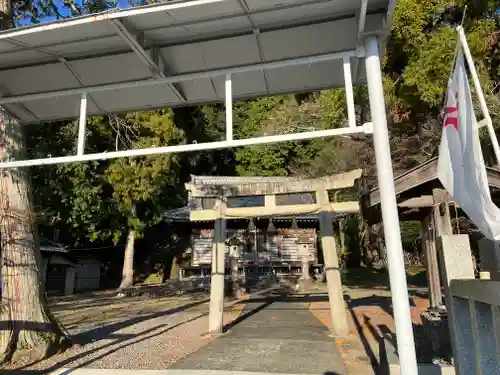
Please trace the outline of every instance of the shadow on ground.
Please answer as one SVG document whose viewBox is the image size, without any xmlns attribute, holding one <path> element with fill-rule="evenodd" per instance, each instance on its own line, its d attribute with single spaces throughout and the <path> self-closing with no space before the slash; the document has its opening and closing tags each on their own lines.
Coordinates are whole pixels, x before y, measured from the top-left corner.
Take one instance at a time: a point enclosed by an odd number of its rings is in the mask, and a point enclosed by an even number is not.
<svg viewBox="0 0 500 375">
<path fill-rule="evenodd" d="M 103 354 L 78 364 L 75 368 L 85 367 L 117 351 L 142 341 L 151 339 L 177 327 L 190 322 L 208 314 L 204 312 L 191 319 L 187 320 L 175 325 L 160 324 L 137 334 L 130 334 L 118 333 L 122 329 L 155 318 L 180 312 L 202 304 L 207 301 L 201 300 L 179 307 L 139 316 L 92 329 L 74 336 L 74 342 L 81 345 L 112 338 L 113 342 L 75 354 L 46 369 L 37 371 L 26 369 L 40 362 L 39 360 L 13 370 L 0 370 L 0 374 L 48 374 L 64 367 L 70 367 L 72 363 L 98 351 L 108 350 Z M 329 297 L 324 293 L 294 294 L 289 288 L 282 288 L 245 301 L 236 304 L 244 304 L 245 308 L 240 316 L 231 323 L 225 326 L 224 330 L 228 336 L 237 331 L 236 327 L 244 327 L 239 331 L 243 332 L 245 325 L 249 327 L 254 326 L 253 330 L 246 330 L 244 334 L 251 335 L 256 341 L 259 334 L 263 340 L 272 333 L 266 331 L 265 327 L 278 319 L 278 314 L 288 312 L 304 312 L 304 307 L 298 307 L 299 303 L 327 301 Z M 368 315 L 357 316 L 352 309 L 362 306 L 378 306 L 388 314 L 392 316 L 391 298 L 387 296 L 374 296 L 352 299 L 347 294 L 346 299 L 348 307 L 373 369 L 379 369 L 378 353 L 374 353 L 362 326 L 368 327 L 372 336 L 381 341 L 384 335 L 388 335 L 394 342 L 396 337 L 389 326 L 374 323 Z M 363 275 L 351 274 L 350 282 L 354 283 L 359 278 L 364 277 L 365 282 L 357 281 L 359 288 L 383 288 L 382 280 L 386 280 L 386 273 L 371 273 L 372 279 L 366 281 L 366 268 Z M 344 372 L 324 371 L 323 375 L 344 375 Z M 424 294 L 418 291 L 410 291 L 414 295 L 425 298 Z M 95 303 L 104 303 L 110 296 L 105 296 Z M 417 281 L 426 275 L 417 274 L 413 276 Z M 421 326 L 415 325 L 414 330 L 417 334 Z M 295 335 L 300 336 L 300 331 L 296 329 Z M 263 330 L 256 322 L 264 326 Z M 285 340 L 277 336 L 276 340 Z M 300 345 L 308 345 L 305 341 Z M 264 312 L 268 315 L 258 314 Z M 345 283 L 349 286 L 349 281 Z M 262 318 L 266 316 L 271 318 Z"/>
<path fill-rule="evenodd" d="M 352 299 L 348 293 L 343 297 L 347 303 L 348 309 L 353 321 L 366 353 L 375 372 L 380 371 L 384 364 L 379 361 L 381 357 L 384 346 L 384 339 L 389 339 L 396 349 L 396 335 L 393 328 L 384 323 L 377 322 L 377 320 L 387 320 L 387 318 L 393 319 L 393 315 L 392 300 L 390 296 L 384 296 L 374 295 L 360 298 Z M 432 356 L 432 352 L 426 338 L 423 325 L 412 323 L 415 340 L 417 354 L 417 358 L 424 360 Z M 364 308 L 379 307 L 386 314 L 385 319 L 377 319 L 377 317 L 367 313 L 356 314 L 354 309 L 358 307 Z M 418 291 L 409 291 L 410 298 L 409 303 L 411 307 L 416 307 L 412 296 L 426 299 L 428 294 Z M 374 352 L 369 342 L 375 338 L 376 343 L 375 347 L 380 349 L 378 353 Z M 372 338 L 368 338 L 366 330 L 362 328 L 366 326 Z"/>
<path fill-rule="evenodd" d="M 208 315 L 208 311 L 197 314 L 193 318 L 185 320 L 177 324 L 171 325 L 167 323 L 154 326 L 137 334 L 127 334 L 117 332 L 123 329 L 149 320 L 174 314 L 205 304 L 208 301 L 205 299 L 200 301 L 196 301 L 182 306 L 156 312 L 155 313 L 145 314 L 92 329 L 72 336 L 72 340 L 74 344 L 83 346 L 87 344 L 107 339 L 113 339 L 113 341 L 75 354 L 69 357 L 64 358 L 56 364 L 52 365 L 41 370 L 28 370 L 27 368 L 31 367 L 45 360 L 45 359 L 34 361 L 11 370 L 0 370 L 0 374 L 48 374 L 65 367 L 70 367 L 74 369 L 86 367 L 95 362 L 100 360 L 109 355 L 127 347 L 143 341 L 152 339 L 173 329 L 194 321 L 204 316 Z M 226 331 L 257 312 L 249 310 L 235 322 L 233 322 L 225 328 Z M 76 361 L 81 360 L 92 354 L 103 350 L 107 350 L 103 353 L 77 365 L 72 365 Z M 244 303 L 247 301 L 241 301 L 236 304 Z M 66 371 L 59 375 L 66 375 Z"/>
<path fill-rule="evenodd" d="M 346 270 L 342 275 L 342 281 L 343 285 L 353 289 L 383 289 L 388 290 L 390 287 L 388 271 L 382 269 L 357 268 Z M 410 267 L 407 271 L 407 283 L 409 287 L 427 287 L 426 270 L 420 267 Z"/>
<path fill-rule="evenodd" d="M 123 298 L 117 297 L 117 292 L 112 293 L 107 293 L 103 295 L 99 295 L 94 297 L 90 296 L 82 295 L 73 298 L 61 299 L 63 300 L 53 299 L 50 302 L 52 311 L 66 310 L 70 308 L 81 309 L 91 308 L 105 306 L 111 304 L 119 306 L 120 305 L 125 305 L 133 301 L 149 300 L 167 298 L 179 296 L 178 292 L 170 292 L 155 296 L 147 295 L 139 295 Z M 197 297 L 207 293 L 200 291 L 188 291 L 181 294 L 184 296 L 190 296 Z"/>
<path fill-rule="evenodd" d="M 198 319 L 208 313 L 201 313 L 191 319 L 186 320 L 178 324 L 172 325 L 164 324 L 158 325 L 144 331 L 139 334 L 125 334 L 116 332 L 127 327 L 152 319 L 162 316 L 170 315 L 190 309 L 207 302 L 203 300 L 184 305 L 179 307 L 161 311 L 132 318 L 89 330 L 73 336 L 71 338 L 74 345 L 85 345 L 94 342 L 106 339 L 115 339 L 114 341 L 82 352 L 77 353 L 71 357 L 65 358 L 56 364 L 42 370 L 35 371 L 25 369 L 41 362 L 46 359 L 37 360 L 12 370 L 0 370 L 0 373 L 11 374 L 24 373 L 49 374 L 91 354 L 114 346 L 105 353 L 76 366 L 76 368 L 84 367 L 113 353 L 126 347 L 145 340 L 153 338 L 182 325 Z"/>
</svg>

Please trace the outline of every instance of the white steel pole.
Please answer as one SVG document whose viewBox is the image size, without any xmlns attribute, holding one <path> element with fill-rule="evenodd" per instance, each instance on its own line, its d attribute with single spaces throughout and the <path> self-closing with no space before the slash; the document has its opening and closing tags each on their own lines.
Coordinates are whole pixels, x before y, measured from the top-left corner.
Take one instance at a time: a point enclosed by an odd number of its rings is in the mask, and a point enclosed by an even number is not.
<svg viewBox="0 0 500 375">
<path fill-rule="evenodd" d="M 497 163 L 497 165 L 500 165 L 500 148 L 489 112 L 482 89 L 476 69 L 474 63 L 467 41 L 464 31 L 462 26 L 458 26 L 457 31 L 459 36 L 460 44 L 463 50 L 471 75 L 479 101 L 480 106 L 483 113 L 484 118 L 491 139 L 494 152 Z"/>
<path fill-rule="evenodd" d="M 344 80 L 345 84 L 346 98 L 348 117 L 348 123 L 350 127 L 355 127 L 356 125 L 355 109 L 352 78 L 351 66 L 349 57 L 344 57 L 343 60 Z"/>
<path fill-rule="evenodd" d="M 85 131 L 87 119 L 87 93 L 82 93 L 81 98 L 80 109 L 79 124 L 77 150 L 77 155 L 81 156 L 84 154 L 85 142 Z"/>
<path fill-rule="evenodd" d="M 0 162 L 0 169 L 59 164 L 62 163 L 79 162 L 97 160 L 105 160 L 123 157 L 133 157 L 162 154 L 165 153 L 188 152 L 219 149 L 237 147 L 293 141 L 321 138 L 340 135 L 371 132 L 370 122 L 366 124 L 352 129 L 348 127 L 307 132 L 259 137 L 243 139 L 238 139 L 230 141 L 220 141 L 200 143 L 185 144 L 141 149 L 136 149 L 70 156 L 52 157 L 37 159 Z"/>
<path fill-rule="evenodd" d="M 233 122 L 232 99 L 232 83 L 231 74 L 226 74 L 225 81 L 225 105 L 226 127 L 226 140 L 229 141 L 233 140 Z"/>
<path fill-rule="evenodd" d="M 395 191 L 386 114 L 378 42 L 376 36 L 370 36 L 365 39 L 366 55 L 366 70 L 375 149 L 378 181 L 381 199 L 381 206 L 386 246 L 394 315 L 397 339 L 397 345 L 402 375 L 418 375 L 415 346 L 412 325 L 403 252 Z"/>
</svg>

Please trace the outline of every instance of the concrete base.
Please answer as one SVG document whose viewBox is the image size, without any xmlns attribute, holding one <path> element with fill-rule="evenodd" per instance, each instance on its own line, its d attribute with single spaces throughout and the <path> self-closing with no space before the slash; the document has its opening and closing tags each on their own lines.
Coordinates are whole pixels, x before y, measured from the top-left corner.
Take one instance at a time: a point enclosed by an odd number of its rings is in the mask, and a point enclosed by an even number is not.
<svg viewBox="0 0 500 375">
<path fill-rule="evenodd" d="M 401 369 L 396 349 L 390 339 L 384 338 L 383 342 L 381 342 L 380 365 L 380 370 L 378 373 L 385 375 L 401 375 Z M 453 365 L 430 364 L 422 363 L 418 363 L 418 375 L 455 375 L 456 373 Z"/>
</svg>

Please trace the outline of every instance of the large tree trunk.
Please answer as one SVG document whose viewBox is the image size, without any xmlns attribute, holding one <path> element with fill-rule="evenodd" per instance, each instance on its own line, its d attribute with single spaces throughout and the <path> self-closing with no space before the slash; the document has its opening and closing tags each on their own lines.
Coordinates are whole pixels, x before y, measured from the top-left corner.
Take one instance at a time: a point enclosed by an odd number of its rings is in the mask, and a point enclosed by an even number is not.
<svg viewBox="0 0 500 375">
<path fill-rule="evenodd" d="M 0 171 L 0 224 L 2 308 L 0 314 L 0 360 L 10 360 L 17 348 L 42 350 L 41 355 L 48 354 L 47 350 L 56 348 L 66 341 L 64 333 L 49 311 L 43 288 L 41 273 L 41 257 L 37 231 L 31 208 L 31 196 L 29 172 L 27 169 L 5 169 Z M 26 150 L 20 127 L 16 120 L 0 113 L 0 160 L 4 161 L 10 158 L 20 159 Z"/>
<path fill-rule="evenodd" d="M 135 230 L 130 230 L 128 235 L 126 248 L 125 249 L 123 268 L 122 275 L 122 280 L 118 290 L 121 290 L 133 286 L 134 282 L 134 256 L 135 234 Z"/>
<path fill-rule="evenodd" d="M 8 29 L 12 27 L 12 10 L 11 3 L 12 5 L 12 0 L 0 0 L 0 30 L 4 30 Z"/>
</svg>

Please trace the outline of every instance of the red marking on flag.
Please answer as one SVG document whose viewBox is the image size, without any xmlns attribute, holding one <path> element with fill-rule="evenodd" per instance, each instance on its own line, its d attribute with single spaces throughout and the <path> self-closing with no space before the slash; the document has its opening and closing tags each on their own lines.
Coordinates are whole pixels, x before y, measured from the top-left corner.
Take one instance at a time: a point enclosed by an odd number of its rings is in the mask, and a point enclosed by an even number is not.
<svg viewBox="0 0 500 375">
<path fill-rule="evenodd" d="M 457 92 L 455 96 L 457 101 L 457 105 L 453 106 L 445 107 L 445 116 L 443 128 L 445 128 L 449 125 L 452 125 L 458 132 L 458 94 Z"/>
</svg>

